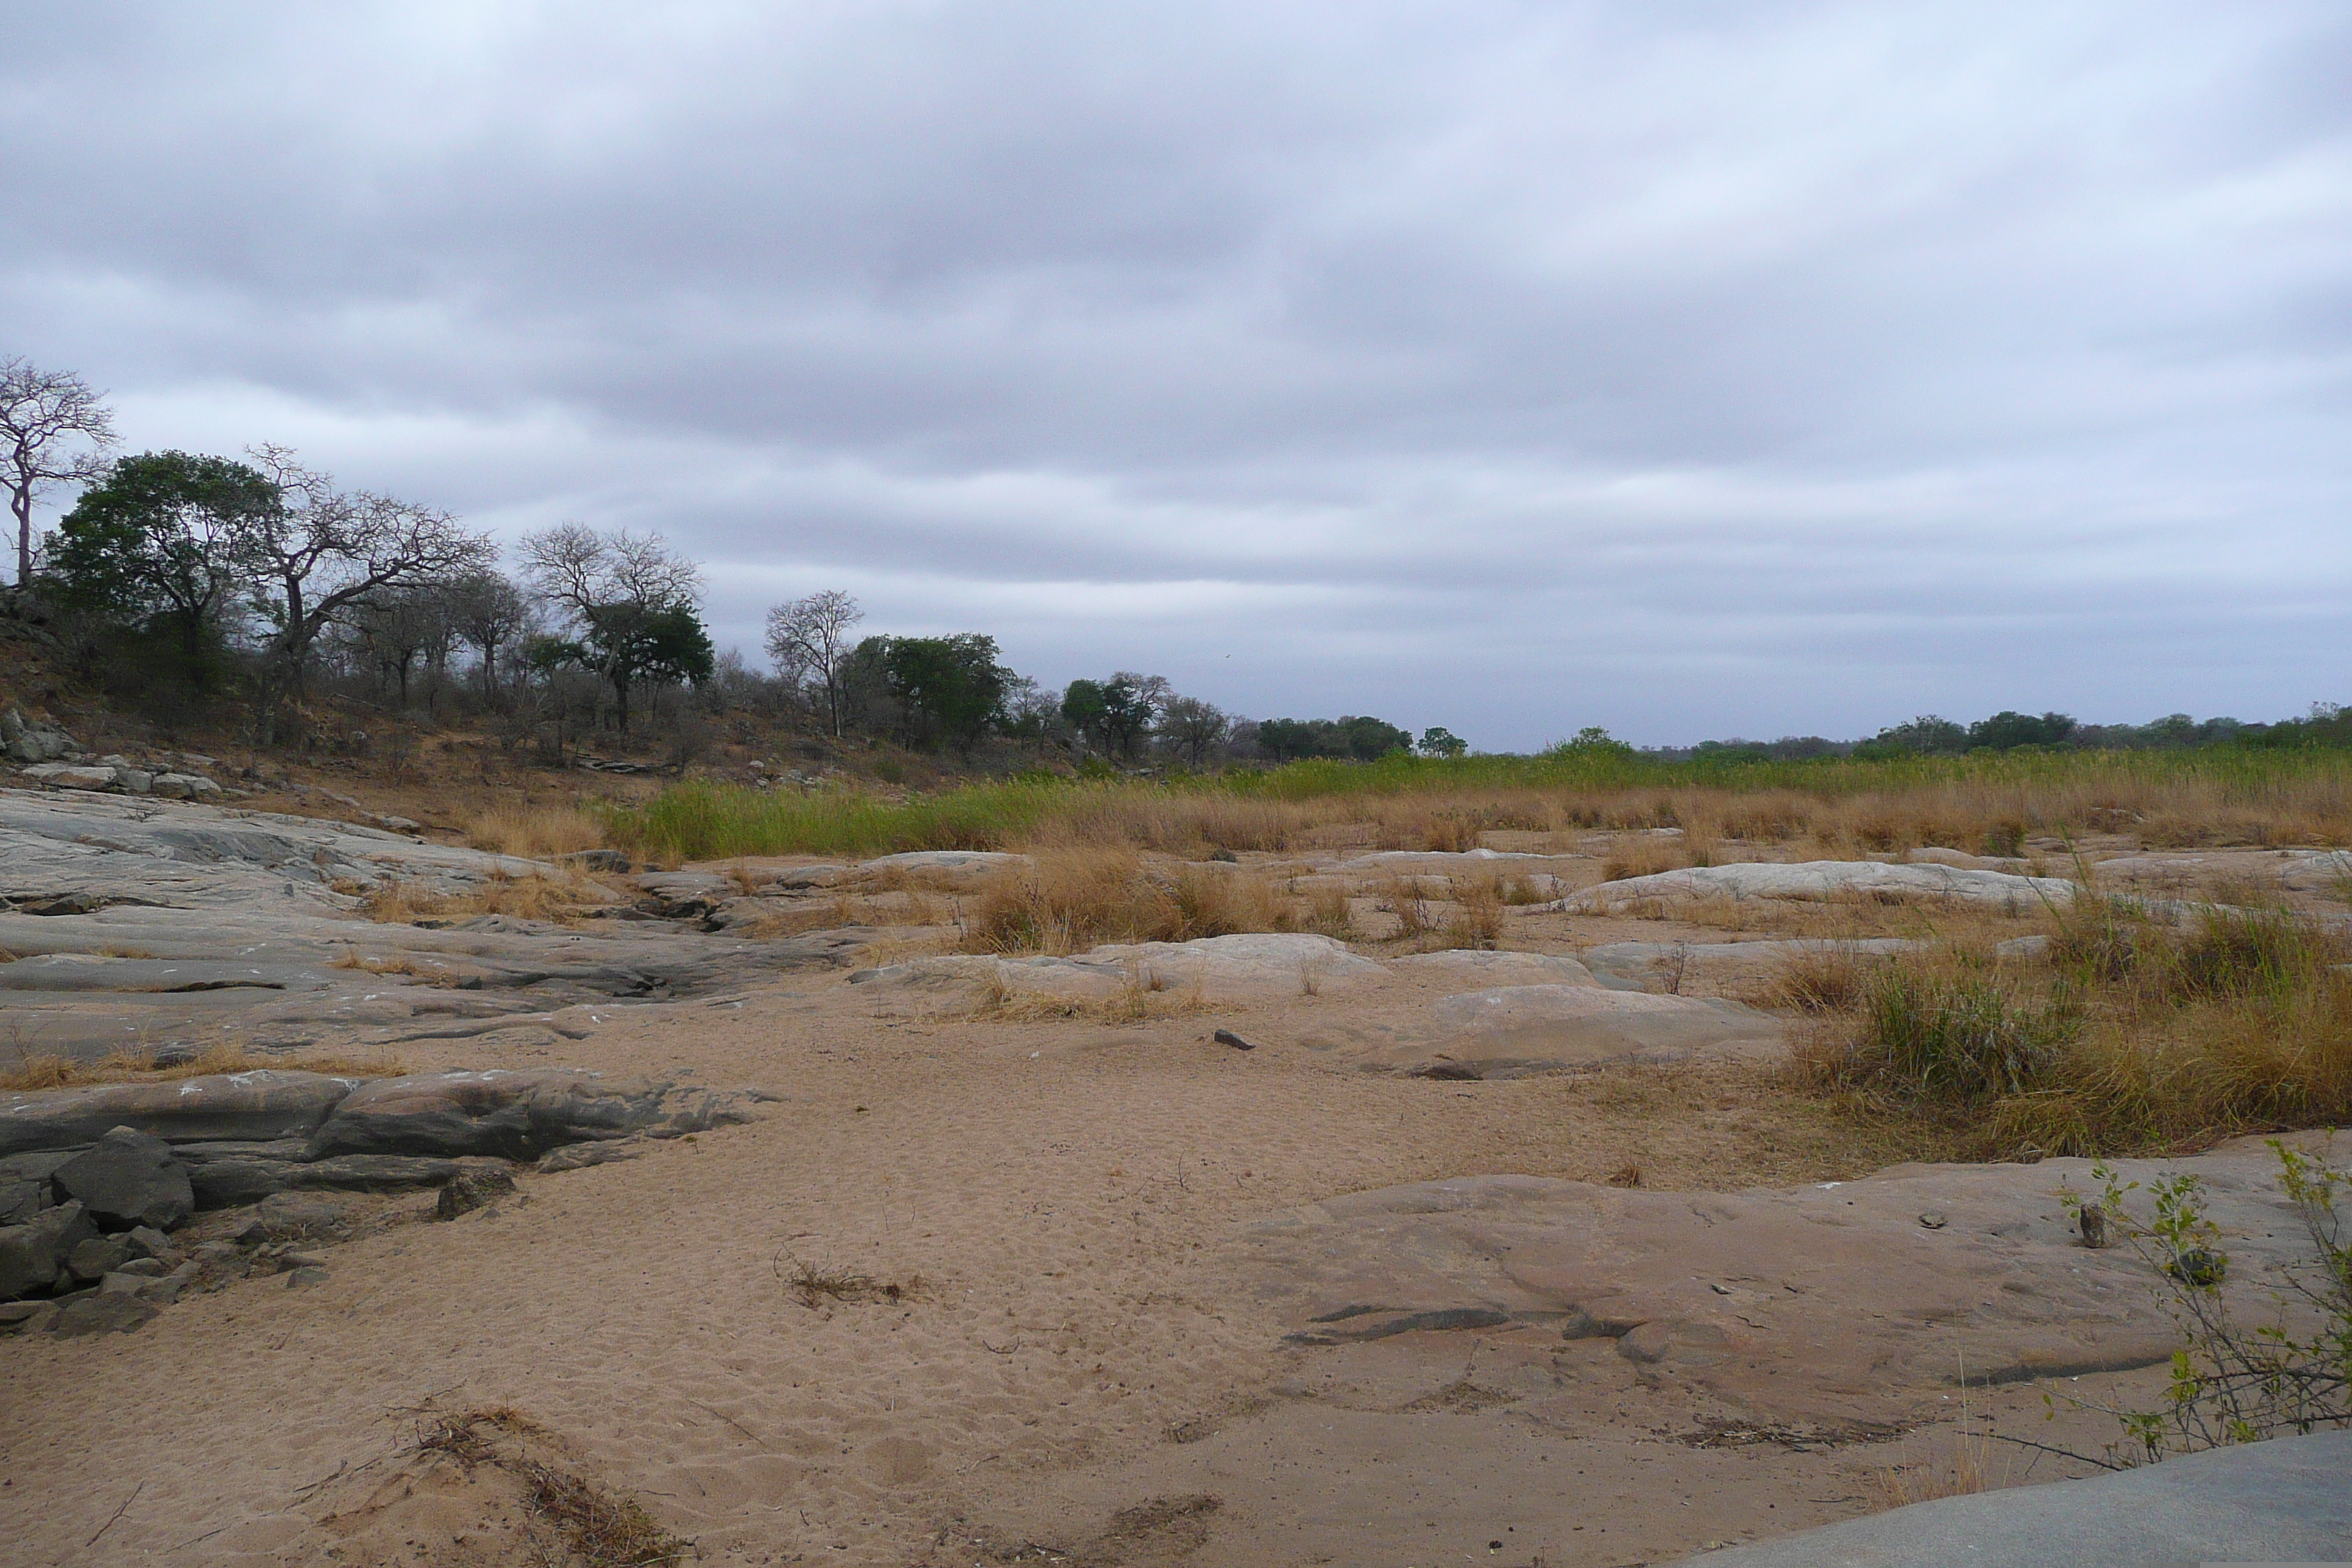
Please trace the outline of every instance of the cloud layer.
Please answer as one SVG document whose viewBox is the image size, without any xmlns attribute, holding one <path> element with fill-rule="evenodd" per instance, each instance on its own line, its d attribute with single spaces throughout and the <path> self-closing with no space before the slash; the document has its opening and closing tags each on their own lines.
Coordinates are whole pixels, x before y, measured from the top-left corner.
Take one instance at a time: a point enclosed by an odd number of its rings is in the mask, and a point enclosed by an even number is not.
<svg viewBox="0 0 2352 1568">
<path fill-rule="evenodd" d="M 1378 5 L 865 4 L 89 5 L 14 18 L 0 79 L 12 222 L 0 229 L 4 345 L 110 387 L 133 444 L 220 449 L 276 438 L 356 482 L 455 508 L 507 535 L 562 519 L 662 530 L 711 564 L 715 630 L 749 647 L 765 604 L 824 585 L 850 588 L 885 630 L 992 630 L 1016 667 L 1053 682 L 1129 666 L 1254 714 L 1362 711 L 1521 748 L 1595 721 L 1638 740 L 1870 730 L 1920 710 L 2055 706 L 2109 720 L 2183 709 L 2271 717 L 2351 689 L 2352 26 L 2338 5 Z"/>
</svg>

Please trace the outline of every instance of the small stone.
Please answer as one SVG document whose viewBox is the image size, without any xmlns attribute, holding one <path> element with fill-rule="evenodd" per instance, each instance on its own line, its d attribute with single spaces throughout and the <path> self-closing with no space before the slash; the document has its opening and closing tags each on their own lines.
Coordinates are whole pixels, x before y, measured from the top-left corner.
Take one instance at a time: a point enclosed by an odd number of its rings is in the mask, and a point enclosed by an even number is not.
<svg viewBox="0 0 2352 1568">
<path fill-rule="evenodd" d="M 215 1240 L 198 1245 L 194 1250 L 194 1260 L 203 1264 L 222 1264 L 232 1260 L 237 1257 L 240 1250 L 233 1241 Z"/>
<path fill-rule="evenodd" d="M 306 1289 L 326 1283 L 330 1278 L 329 1271 L 322 1267 L 312 1266 L 295 1268 L 286 1276 L 289 1289 Z"/>
<path fill-rule="evenodd" d="M 152 1279 L 161 1277 L 168 1271 L 163 1260 L 152 1258 L 130 1259 L 122 1263 L 115 1272 Z"/>
<path fill-rule="evenodd" d="M 164 1233 L 153 1227 L 142 1226 L 130 1230 L 122 1238 L 127 1244 L 131 1257 L 164 1259 L 167 1263 L 176 1258 L 178 1250 Z"/>
<path fill-rule="evenodd" d="M 2078 1227 L 2084 1247 L 2093 1249 L 2103 1249 L 2107 1244 L 2105 1212 L 2095 1205 L 2085 1205 L 2079 1212 Z"/>
<path fill-rule="evenodd" d="M 1923 1227 L 1933 1230 L 1944 1228 L 1948 1223 L 1947 1215 L 1937 1211 L 1927 1211 L 1917 1215 L 1917 1223 Z"/>
<path fill-rule="evenodd" d="M 1243 1051 L 1250 1051 L 1256 1048 L 1255 1044 L 1233 1030 L 1219 1027 L 1213 1036 L 1214 1042 Z"/>
<path fill-rule="evenodd" d="M 435 1212 L 437 1219 L 451 1220 L 487 1205 L 499 1195 L 513 1192 L 516 1185 L 510 1174 L 498 1169 L 464 1172 L 440 1188 Z"/>
<path fill-rule="evenodd" d="M 0 1332 L 12 1332 L 28 1334 L 47 1331 L 58 1315 L 58 1308 L 49 1300 L 0 1304 Z M 12 1317 L 7 1314 L 21 1311 L 21 1315 Z"/>
<path fill-rule="evenodd" d="M 131 1294 L 95 1293 L 74 1300 L 64 1305 L 50 1326 L 50 1331 L 61 1338 L 137 1331 L 159 1314 L 159 1308 Z"/>
<path fill-rule="evenodd" d="M 66 1258 L 66 1268 L 78 1281 L 95 1281 L 120 1268 L 131 1256 L 131 1247 L 124 1238 L 114 1237 L 91 1237 L 77 1245 Z"/>
</svg>

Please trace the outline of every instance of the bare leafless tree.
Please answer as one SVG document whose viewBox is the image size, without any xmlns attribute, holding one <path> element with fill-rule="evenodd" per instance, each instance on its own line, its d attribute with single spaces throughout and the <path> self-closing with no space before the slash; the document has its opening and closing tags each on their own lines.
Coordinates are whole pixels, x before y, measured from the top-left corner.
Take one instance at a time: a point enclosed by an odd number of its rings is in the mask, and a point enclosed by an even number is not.
<svg viewBox="0 0 2352 1568">
<path fill-rule="evenodd" d="M 278 702 L 300 693 L 305 663 L 320 632 L 366 600 L 387 591 L 447 580 L 486 567 L 493 556 L 488 538 L 464 531 L 449 514 L 373 492 L 338 490 L 330 476 L 302 467 L 288 447 L 263 446 L 247 449 L 249 458 L 280 489 L 281 505 L 244 523 L 238 543 L 257 584 L 256 608 L 272 628 L 266 654 L 261 726 L 265 741 L 270 737 Z"/>
<path fill-rule="evenodd" d="M 1213 757 L 1232 733 L 1232 720 L 1220 709 L 1202 699 L 1171 695 L 1161 702 L 1156 732 L 1166 744 L 1195 768 L 1202 765 Z"/>
<path fill-rule="evenodd" d="M 71 373 L 41 370 L 21 356 L 0 358 L 0 485 L 6 487 L 16 528 L 17 583 L 21 588 L 30 583 L 33 555 L 32 509 L 37 495 L 57 482 L 89 482 L 104 468 L 106 453 L 117 444 L 111 415 L 90 386 Z"/>
<path fill-rule="evenodd" d="M 567 523 L 524 538 L 520 551 L 532 583 L 580 635 L 579 653 L 614 690 L 620 730 L 627 732 L 630 687 L 656 668 L 688 672 L 698 657 L 702 678 L 709 673 L 712 655 L 698 613 L 702 577 L 695 563 L 671 550 L 660 534 L 600 533 L 583 524 Z"/>
<path fill-rule="evenodd" d="M 821 688 L 830 729 L 836 737 L 843 733 L 845 712 L 845 666 L 850 655 L 849 629 L 864 618 L 864 613 L 852 595 L 830 589 L 772 608 L 767 615 L 765 647 L 779 676 L 793 681 L 813 681 Z"/>
<path fill-rule="evenodd" d="M 449 587 L 450 622 L 459 638 L 480 654 L 484 700 L 488 702 L 496 693 L 496 653 L 523 635 L 532 624 L 532 607 L 517 585 L 498 572 L 481 571 L 457 579 Z"/>
</svg>

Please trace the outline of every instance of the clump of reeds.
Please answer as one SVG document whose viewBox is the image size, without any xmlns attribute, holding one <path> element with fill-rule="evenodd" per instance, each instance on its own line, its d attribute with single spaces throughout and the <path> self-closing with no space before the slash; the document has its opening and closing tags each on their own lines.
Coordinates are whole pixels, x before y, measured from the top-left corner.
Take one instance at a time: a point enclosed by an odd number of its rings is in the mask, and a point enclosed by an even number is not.
<svg viewBox="0 0 2352 1568">
<path fill-rule="evenodd" d="M 534 805 L 505 801 L 474 814 L 465 825 L 466 842 L 472 847 L 527 858 L 543 858 L 604 847 L 608 842 L 610 819 L 606 812 L 581 803 Z"/>
<path fill-rule="evenodd" d="M 1148 864 L 1133 854 L 1118 850 L 1064 849 L 1038 853 L 1028 867 L 1008 867 L 990 877 L 965 912 L 964 947 L 972 952 L 1070 953 L 1108 942 L 1159 941 L 1177 942 L 1243 932 L 1296 930 L 1300 923 L 1297 912 L 1265 879 L 1243 870 Z"/>
<path fill-rule="evenodd" d="M 2001 1155 L 2126 1153 L 2189 1147 L 2237 1133 L 2341 1122 L 2352 1114 L 2352 952 L 2341 938 L 2280 909 L 2210 907 L 2174 926 L 2126 900 L 2084 894 L 2052 917 L 2056 927 L 2046 964 L 1997 963 L 1948 947 L 1895 957 L 1872 969 L 1854 995 L 1823 1002 L 1838 1021 L 1814 1032 L 1800 1054 L 1817 1077 L 1852 1093 L 1874 1114 L 1917 1117 L 1944 1127 L 1962 1149 Z"/>
</svg>

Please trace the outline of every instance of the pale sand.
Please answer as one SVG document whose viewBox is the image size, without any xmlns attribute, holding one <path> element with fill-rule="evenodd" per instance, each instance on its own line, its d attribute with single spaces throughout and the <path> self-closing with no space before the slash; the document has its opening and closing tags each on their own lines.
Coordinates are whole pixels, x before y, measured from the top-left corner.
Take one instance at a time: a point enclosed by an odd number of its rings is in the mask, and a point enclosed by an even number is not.
<svg viewBox="0 0 2352 1568">
<path fill-rule="evenodd" d="M 406 1225 L 333 1250 L 329 1282 L 303 1291 L 254 1279 L 175 1305 L 137 1335 L 0 1342 L 0 1539 L 9 1563 L 520 1563 L 511 1493 L 412 1454 L 428 1401 L 437 1410 L 510 1405 L 550 1429 L 577 1472 L 636 1499 L 712 1563 L 945 1563 L 1020 1561 L 1024 1542 L 1054 1545 L 1082 1562 L 1619 1563 L 1884 1507 L 1871 1479 L 1892 1459 L 1936 1460 L 1942 1436 L 1832 1449 L 1784 1432 L 1777 1441 L 1695 1445 L 1698 1407 L 1595 1358 L 1580 1428 L 1523 1418 L 1464 1376 L 1478 1337 L 1456 1332 L 1307 1352 L 1280 1343 L 1289 1323 L 1235 1284 L 1229 1245 L 1245 1222 L 1338 1194 L 1481 1172 L 1600 1180 L 1635 1162 L 1648 1188 L 1724 1187 L 1860 1175 L 1871 1162 L 1826 1121 L 1768 1091 L 1769 1066 L 1727 1064 L 1473 1084 L 1391 1079 L 1345 1070 L 1286 1043 L 1315 1024 L 1386 1017 L 1408 1002 L 1476 984 L 1408 980 L 1121 1026 L 930 1017 L 828 974 L 756 993 L 740 1005 L 647 1007 L 559 1052 L 566 1062 L 619 1072 L 689 1070 L 710 1085 L 758 1085 L 785 1097 L 756 1123 L 652 1148 L 639 1160 L 524 1181 L 520 1197 L 447 1225 Z M 786 1286 L 795 1260 L 901 1284 L 903 1300 L 803 1307 Z M 544 1060 L 452 1042 L 433 1066 Z M 2040 1394 L 2017 1387 L 1990 1399 L 2021 1422 Z M 1244 1054 L 1207 1038 L 1221 1025 L 1268 1042 Z M 2065 1435 L 2095 1443 L 2107 1428 L 2077 1420 Z"/>
</svg>

